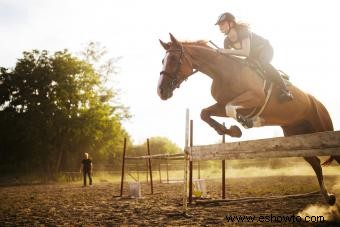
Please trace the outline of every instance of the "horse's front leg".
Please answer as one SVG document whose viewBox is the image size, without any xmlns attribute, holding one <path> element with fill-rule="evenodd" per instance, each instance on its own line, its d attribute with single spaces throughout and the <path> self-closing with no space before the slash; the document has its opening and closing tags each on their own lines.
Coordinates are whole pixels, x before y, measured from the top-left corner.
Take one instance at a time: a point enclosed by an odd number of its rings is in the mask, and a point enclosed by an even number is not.
<svg viewBox="0 0 340 227">
<path fill-rule="evenodd" d="M 218 122 L 210 116 L 227 117 L 225 109 L 226 108 L 218 103 L 215 104 L 206 108 L 201 111 L 201 119 L 207 123 L 213 128 L 217 131 L 218 134 L 222 135 L 226 134 L 233 137 L 241 137 L 242 133 L 238 126 L 232 126 L 228 129 L 223 125 Z"/>
<path fill-rule="evenodd" d="M 265 96 L 263 91 L 255 91 L 249 90 L 251 91 L 247 91 L 236 97 L 232 100 L 225 106 L 225 110 L 227 115 L 233 118 L 243 125 L 246 128 L 250 128 L 254 126 L 258 127 L 262 125 L 263 123 L 263 119 L 258 118 L 255 122 L 251 119 L 249 119 L 245 117 L 237 112 L 238 109 L 248 109 L 262 106 L 264 103 Z"/>
</svg>

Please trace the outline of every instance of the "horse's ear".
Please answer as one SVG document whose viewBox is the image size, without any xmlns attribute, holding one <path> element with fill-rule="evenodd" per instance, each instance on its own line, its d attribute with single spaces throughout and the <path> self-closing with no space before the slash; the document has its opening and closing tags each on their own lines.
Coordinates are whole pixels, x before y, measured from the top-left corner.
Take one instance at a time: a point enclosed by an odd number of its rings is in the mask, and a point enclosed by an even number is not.
<svg viewBox="0 0 340 227">
<path fill-rule="evenodd" d="M 177 46 L 180 46 L 181 45 L 174 36 L 170 33 L 169 33 L 171 41 L 171 42 Z"/>
<path fill-rule="evenodd" d="M 168 50 L 170 47 L 170 45 L 166 43 L 159 39 L 160 44 L 162 45 L 165 50 Z"/>
</svg>

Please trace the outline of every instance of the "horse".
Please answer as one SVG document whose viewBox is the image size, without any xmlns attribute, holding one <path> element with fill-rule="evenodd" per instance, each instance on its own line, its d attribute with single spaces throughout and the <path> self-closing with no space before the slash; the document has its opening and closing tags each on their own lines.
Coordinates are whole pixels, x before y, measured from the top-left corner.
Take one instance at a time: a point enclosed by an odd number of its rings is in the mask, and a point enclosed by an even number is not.
<svg viewBox="0 0 340 227">
<path fill-rule="evenodd" d="M 246 128 L 268 126 L 281 126 L 284 136 L 296 135 L 326 131 L 334 131 L 332 121 L 328 112 L 324 105 L 313 96 L 301 90 L 292 84 L 290 84 L 289 89 L 293 95 L 294 99 L 288 102 L 282 102 L 277 98 L 280 93 L 279 88 L 271 83 L 265 87 L 270 87 L 270 89 L 264 89 L 265 85 L 268 81 L 263 77 L 259 76 L 258 71 L 232 56 L 221 55 L 216 49 L 208 45 L 208 41 L 191 41 L 180 42 L 170 33 L 170 42 L 166 43 L 159 39 L 160 43 L 166 52 L 161 64 L 163 65 L 158 82 L 157 93 L 162 100 L 166 100 L 172 97 L 174 90 L 180 86 L 183 81 L 198 71 L 208 76 L 212 79 L 211 94 L 216 103 L 208 107 L 201 110 L 201 119 L 211 126 L 220 135 L 224 134 L 234 137 L 240 137 L 242 133 L 239 127 L 235 125 L 228 128 L 216 121 L 212 116 L 225 117 L 230 117 L 241 123 Z M 304 158 L 312 167 L 317 177 L 321 192 L 327 203 L 334 206 L 336 200 L 334 194 L 328 193 L 324 183 L 320 159 L 315 156 Z M 323 164 L 329 164 L 334 158 L 340 165 L 340 156 L 332 156 Z"/>
</svg>

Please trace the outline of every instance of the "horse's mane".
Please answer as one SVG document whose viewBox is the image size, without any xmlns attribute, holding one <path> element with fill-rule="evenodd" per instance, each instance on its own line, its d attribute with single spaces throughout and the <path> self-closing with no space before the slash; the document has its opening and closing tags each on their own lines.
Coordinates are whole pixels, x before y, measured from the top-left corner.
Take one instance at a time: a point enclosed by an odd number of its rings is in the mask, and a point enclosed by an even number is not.
<svg viewBox="0 0 340 227">
<path fill-rule="evenodd" d="M 179 43 L 180 43 L 184 46 L 197 46 L 205 48 L 212 49 L 212 47 L 208 45 L 209 41 L 205 40 L 201 40 L 191 41 L 186 40 L 184 41 L 179 41 Z M 166 44 L 170 45 L 173 43 L 169 42 Z"/>
<path fill-rule="evenodd" d="M 211 48 L 208 44 L 209 41 L 205 40 L 198 40 L 196 41 L 182 41 L 180 42 L 184 45 L 188 45 L 201 46 L 207 48 Z"/>
</svg>

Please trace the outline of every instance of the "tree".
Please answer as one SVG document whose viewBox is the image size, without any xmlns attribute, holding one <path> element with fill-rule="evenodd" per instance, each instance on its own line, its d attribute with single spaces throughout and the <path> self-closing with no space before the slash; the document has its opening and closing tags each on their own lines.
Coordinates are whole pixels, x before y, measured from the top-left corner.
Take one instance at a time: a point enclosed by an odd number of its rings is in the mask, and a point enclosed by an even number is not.
<svg viewBox="0 0 340 227">
<path fill-rule="evenodd" d="M 99 70 L 87 59 L 81 59 L 72 55 L 67 50 L 55 52 L 52 56 L 46 51 L 33 50 L 32 52 L 23 52 L 23 58 L 18 60 L 14 69 L 0 68 L 0 127 L 1 147 L 0 165 L 4 169 L 13 171 L 13 169 L 24 171 L 42 171 L 50 173 L 56 172 L 61 168 L 71 168 L 75 163 L 79 163 L 79 159 L 83 152 L 88 152 L 99 161 L 104 161 L 112 151 L 118 151 L 117 147 L 121 147 L 121 141 L 128 135 L 121 125 L 122 120 L 129 118 L 128 109 L 116 101 L 118 94 L 115 89 L 106 87 L 104 81 L 115 73 L 110 68 L 114 68 L 113 64 L 103 67 Z"/>
<path fill-rule="evenodd" d="M 153 137 L 149 139 L 150 155 L 157 154 L 175 154 L 183 152 L 183 150 L 177 146 L 177 145 L 167 138 L 165 137 Z M 131 150 L 128 152 L 127 156 L 142 156 L 147 155 L 147 141 L 142 144 L 137 145 L 133 146 Z M 142 160 L 138 159 L 140 160 L 131 160 L 130 159 L 129 164 L 134 164 L 132 163 L 138 164 L 142 166 L 142 168 L 147 168 L 145 167 L 147 166 L 142 163 L 146 160 Z M 152 165 L 157 167 L 160 163 L 164 163 L 164 159 L 153 159 L 152 161 Z"/>
<path fill-rule="evenodd" d="M 165 137 L 153 137 L 149 139 L 150 153 L 153 154 L 170 154 L 181 153 L 182 149 L 177 146 L 177 145 L 167 138 Z M 148 155 L 147 154 L 147 142 L 143 142 L 145 143 L 139 145 L 135 145 L 132 152 L 134 156 Z"/>
</svg>

